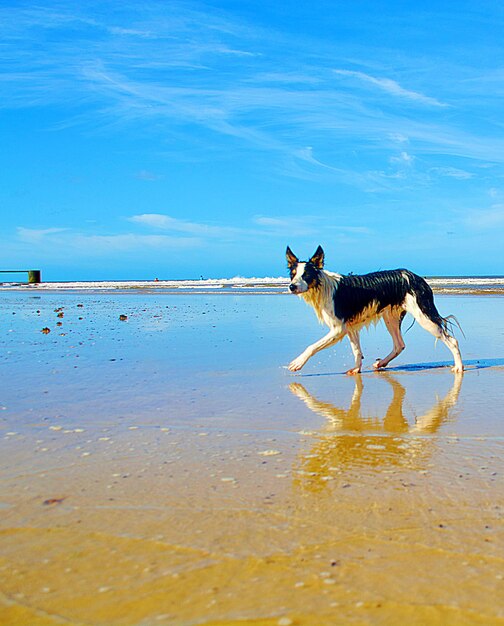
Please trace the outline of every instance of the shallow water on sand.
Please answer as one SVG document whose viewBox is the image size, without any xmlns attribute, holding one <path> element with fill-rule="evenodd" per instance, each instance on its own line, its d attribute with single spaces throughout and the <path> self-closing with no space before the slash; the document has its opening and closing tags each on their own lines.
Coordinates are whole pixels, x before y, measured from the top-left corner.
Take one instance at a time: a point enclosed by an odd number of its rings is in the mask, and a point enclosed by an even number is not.
<svg viewBox="0 0 504 626">
<path fill-rule="evenodd" d="M 462 377 L 450 373 L 450 352 L 415 325 L 405 336 L 407 348 L 387 372 L 373 373 L 370 364 L 390 351 L 390 338 L 381 326 L 362 333 L 366 372 L 354 379 L 343 374 L 353 361 L 347 341 L 315 356 L 297 376 L 282 367 L 325 332 L 302 302 L 290 296 L 178 296 L 162 294 L 1 293 L 0 373 L 3 384 L 0 399 L 0 624 L 46 626 L 64 623 L 104 625 L 258 624 L 262 625 L 389 624 L 504 624 L 503 443 L 504 297 L 437 296 L 441 314 L 455 313 L 467 338 L 458 337 L 468 370 Z"/>
</svg>

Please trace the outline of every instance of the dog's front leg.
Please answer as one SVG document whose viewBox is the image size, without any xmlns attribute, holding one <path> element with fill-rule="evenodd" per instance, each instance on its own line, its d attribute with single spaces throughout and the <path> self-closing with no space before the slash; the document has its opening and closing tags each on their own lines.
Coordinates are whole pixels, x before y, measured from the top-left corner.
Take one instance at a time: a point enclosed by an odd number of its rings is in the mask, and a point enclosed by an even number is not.
<svg viewBox="0 0 504 626">
<path fill-rule="evenodd" d="M 321 350 L 333 345 L 339 341 L 345 336 L 346 332 L 339 329 L 331 329 L 328 334 L 317 342 L 309 346 L 295 359 L 289 364 L 288 369 L 291 371 L 299 371 L 313 355 Z"/>
</svg>

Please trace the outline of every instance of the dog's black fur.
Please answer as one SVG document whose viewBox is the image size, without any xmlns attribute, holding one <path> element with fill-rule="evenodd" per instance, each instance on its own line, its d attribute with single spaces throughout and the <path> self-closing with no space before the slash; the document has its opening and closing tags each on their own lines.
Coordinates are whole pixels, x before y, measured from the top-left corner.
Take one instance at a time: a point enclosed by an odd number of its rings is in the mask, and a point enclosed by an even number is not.
<svg viewBox="0 0 504 626">
<path fill-rule="evenodd" d="M 350 275 L 342 276 L 333 297 L 335 315 L 346 322 L 358 316 L 361 311 L 375 302 L 379 303 L 377 309 L 378 314 L 387 307 L 398 307 L 403 303 L 407 294 L 415 295 L 421 311 L 439 326 L 445 327 L 447 322 L 446 318 L 441 317 L 435 305 L 432 290 L 426 281 L 421 277 L 406 269 L 397 269 L 374 272 L 363 275 Z"/>
</svg>

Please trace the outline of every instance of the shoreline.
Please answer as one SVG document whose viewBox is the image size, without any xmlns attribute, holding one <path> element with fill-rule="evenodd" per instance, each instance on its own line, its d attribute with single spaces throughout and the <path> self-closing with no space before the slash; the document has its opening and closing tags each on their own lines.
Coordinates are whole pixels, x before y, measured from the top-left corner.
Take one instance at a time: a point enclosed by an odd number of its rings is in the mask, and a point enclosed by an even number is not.
<svg viewBox="0 0 504 626">
<path fill-rule="evenodd" d="M 229 294 L 242 295 L 291 295 L 288 290 L 289 280 L 284 277 L 251 278 L 235 277 L 233 278 L 190 280 L 147 280 L 81 281 L 44 282 L 35 284 L 12 282 L 13 283 L 0 282 L 0 292 L 39 292 L 60 293 L 64 292 L 75 293 L 143 293 L 147 292 L 158 293 L 192 295 L 225 295 Z M 459 277 L 424 277 L 435 294 L 456 295 L 504 295 L 504 276 L 463 276 Z"/>
<path fill-rule="evenodd" d="M 92 295 L 104 294 L 113 295 L 144 294 L 148 293 L 154 295 L 187 296 L 260 296 L 288 296 L 292 297 L 292 293 L 276 290 L 249 291 L 232 290 L 211 291 L 201 290 L 184 291 L 186 290 L 134 288 L 126 289 L 121 288 L 115 289 L 104 288 L 100 289 L 91 288 L 87 289 L 54 289 L 48 288 L 40 291 L 41 293 L 50 294 L 71 294 Z M 472 289 L 468 290 L 458 289 L 449 290 L 437 289 L 433 289 L 434 295 L 459 296 L 486 296 L 497 297 L 504 296 L 504 288 L 497 290 L 478 290 Z M 26 293 L 26 289 L 4 289 L 0 286 L 0 293 L 8 293 L 15 291 Z"/>
</svg>

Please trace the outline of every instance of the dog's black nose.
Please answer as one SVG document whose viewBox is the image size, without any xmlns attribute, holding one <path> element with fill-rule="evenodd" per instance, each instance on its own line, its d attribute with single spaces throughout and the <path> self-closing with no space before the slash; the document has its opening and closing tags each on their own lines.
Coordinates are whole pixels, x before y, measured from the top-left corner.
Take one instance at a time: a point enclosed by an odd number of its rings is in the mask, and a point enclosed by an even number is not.
<svg viewBox="0 0 504 626">
<path fill-rule="evenodd" d="M 292 284 L 289 285 L 289 290 L 294 293 L 297 289 L 296 285 Z"/>
</svg>

